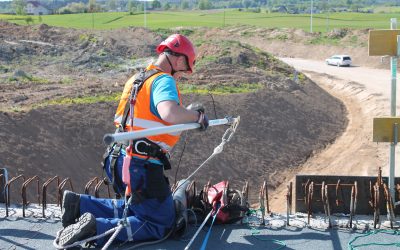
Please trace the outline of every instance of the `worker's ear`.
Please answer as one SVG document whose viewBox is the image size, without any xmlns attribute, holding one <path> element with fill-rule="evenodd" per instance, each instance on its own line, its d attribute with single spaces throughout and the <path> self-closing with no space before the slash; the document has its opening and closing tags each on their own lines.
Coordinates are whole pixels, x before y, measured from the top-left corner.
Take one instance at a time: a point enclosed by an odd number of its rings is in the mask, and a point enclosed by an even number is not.
<svg viewBox="0 0 400 250">
<path fill-rule="evenodd" d="M 186 62 L 186 58 L 183 56 L 179 56 L 178 60 L 177 62 L 180 67 L 187 68 L 188 66 Z"/>
</svg>

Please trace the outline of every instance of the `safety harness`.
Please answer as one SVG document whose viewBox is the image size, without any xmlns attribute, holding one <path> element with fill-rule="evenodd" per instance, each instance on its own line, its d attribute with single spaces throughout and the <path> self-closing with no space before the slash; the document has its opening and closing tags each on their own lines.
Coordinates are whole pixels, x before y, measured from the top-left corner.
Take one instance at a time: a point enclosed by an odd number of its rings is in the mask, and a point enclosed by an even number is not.
<svg viewBox="0 0 400 250">
<path fill-rule="evenodd" d="M 118 199 L 124 194 L 122 179 L 119 175 L 117 165 L 119 156 L 121 155 L 122 150 L 126 151 L 130 143 L 131 153 L 147 157 L 157 158 L 163 165 L 165 170 L 171 169 L 171 165 L 167 153 L 157 144 L 145 138 L 141 138 L 130 142 L 125 142 L 123 143 L 117 142 L 109 146 L 103 156 L 103 170 L 106 171 L 107 161 L 110 160 L 109 169 L 111 176 L 110 180 Z M 133 106 L 135 105 L 136 97 L 145 82 L 154 75 L 161 71 L 157 69 L 146 70 L 142 68 L 133 82 L 130 100 L 125 106 L 122 120 L 115 133 L 126 132 L 125 129 L 129 115 L 133 116 Z M 133 125 L 133 121 L 131 121 L 131 125 Z M 133 117 L 129 118 L 133 120 Z"/>
<path fill-rule="evenodd" d="M 125 196 L 125 206 L 123 214 L 117 226 L 113 228 L 102 234 L 94 236 L 89 238 L 72 244 L 67 246 L 59 246 L 59 239 L 61 231 L 57 232 L 57 235 L 52 245 L 58 249 L 65 249 L 78 246 L 85 243 L 102 238 L 108 235 L 113 234 L 101 250 L 107 249 L 111 244 L 119 233 L 124 227 L 128 227 L 127 218 L 127 210 L 129 206 L 133 201 L 134 197 L 132 196 L 129 197 Z M 208 162 L 218 154 L 222 153 L 225 144 L 229 142 L 231 138 L 235 133 L 240 120 L 240 116 L 232 121 L 231 126 L 227 129 L 222 137 L 222 140 L 220 144 L 214 148 L 213 153 L 193 172 L 183 181 L 178 183 L 178 187 L 176 187 L 174 193 L 178 191 L 182 187 Z M 215 221 L 217 216 L 223 209 L 219 200 L 225 196 L 221 192 L 221 188 L 227 192 L 226 182 L 225 185 L 219 185 L 216 192 L 210 193 L 211 199 L 214 203 L 212 209 L 188 244 L 185 249 L 188 249 L 204 226 L 213 214 L 213 221 Z M 159 243 L 167 239 L 172 234 L 173 230 L 171 230 L 165 237 L 161 239 L 156 241 L 139 243 L 127 248 L 128 250 L 151 244 Z M 210 229 L 208 235 L 202 245 L 203 250 L 207 244 L 208 238 L 211 231 Z M 143 225 L 136 230 L 135 235 L 147 222 L 146 220 Z M 207 199 L 209 193 L 207 189 Z M 229 201 L 227 204 L 229 207 Z M 219 197 L 218 199 L 215 197 Z"/>
</svg>

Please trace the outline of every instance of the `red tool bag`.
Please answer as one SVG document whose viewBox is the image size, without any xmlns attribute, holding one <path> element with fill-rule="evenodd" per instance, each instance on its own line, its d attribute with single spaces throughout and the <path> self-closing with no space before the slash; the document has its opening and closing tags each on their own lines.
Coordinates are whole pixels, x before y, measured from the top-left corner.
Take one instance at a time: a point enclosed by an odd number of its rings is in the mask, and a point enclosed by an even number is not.
<svg viewBox="0 0 400 250">
<path fill-rule="evenodd" d="M 235 223 L 243 218 L 244 212 L 248 212 L 249 209 L 247 201 L 244 200 L 243 196 L 240 191 L 236 190 L 230 190 L 229 187 L 228 181 L 222 181 L 214 185 L 206 185 L 203 191 L 203 200 L 207 205 L 209 211 L 214 209 L 214 214 L 218 209 L 217 205 L 221 207 L 217 215 L 217 223 L 224 224 Z"/>
</svg>

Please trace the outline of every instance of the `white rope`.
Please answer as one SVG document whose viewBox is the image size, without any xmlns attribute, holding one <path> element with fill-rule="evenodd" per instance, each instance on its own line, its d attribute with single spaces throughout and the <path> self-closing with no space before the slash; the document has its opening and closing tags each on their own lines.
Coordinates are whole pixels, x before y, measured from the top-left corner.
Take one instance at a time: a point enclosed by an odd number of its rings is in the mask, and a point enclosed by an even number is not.
<svg viewBox="0 0 400 250">
<path fill-rule="evenodd" d="M 99 235 L 93 236 L 87 239 L 80 241 L 74 243 L 69 245 L 63 246 L 58 245 L 60 235 L 63 230 L 58 231 L 55 239 L 53 242 L 53 246 L 58 249 L 64 249 L 71 248 L 77 246 L 78 246 L 87 242 L 93 241 L 106 236 L 114 232 L 119 228 L 117 227 L 115 227 Z"/>
<path fill-rule="evenodd" d="M 122 224 L 123 223 L 119 224 L 116 230 L 107 242 L 103 247 L 101 250 L 105 250 L 108 249 L 108 248 L 112 243 L 116 237 L 122 229 L 125 226 Z"/>
<path fill-rule="evenodd" d="M 231 126 L 227 129 L 222 137 L 222 140 L 220 144 L 216 147 L 215 147 L 213 152 L 197 169 L 191 174 L 187 177 L 185 181 L 184 181 L 176 188 L 175 189 L 174 194 L 176 190 L 185 183 L 199 171 L 204 165 L 218 154 L 220 154 L 223 150 L 224 145 L 228 142 L 229 142 L 231 138 L 236 131 L 236 129 L 240 121 L 240 115 L 239 117 L 235 119 Z"/>
</svg>

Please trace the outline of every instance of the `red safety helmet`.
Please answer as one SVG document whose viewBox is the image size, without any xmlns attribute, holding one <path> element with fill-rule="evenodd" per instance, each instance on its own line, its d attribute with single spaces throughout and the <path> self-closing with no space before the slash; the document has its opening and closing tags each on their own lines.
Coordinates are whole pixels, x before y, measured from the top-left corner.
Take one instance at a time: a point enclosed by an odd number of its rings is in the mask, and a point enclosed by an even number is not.
<svg viewBox="0 0 400 250">
<path fill-rule="evenodd" d="M 159 44 L 156 49 L 157 53 L 159 54 L 161 53 L 167 48 L 173 52 L 175 53 L 184 55 L 186 57 L 189 68 L 192 74 L 195 63 L 196 55 L 195 49 L 193 45 L 189 39 L 184 36 L 180 34 L 173 34 Z"/>
</svg>

